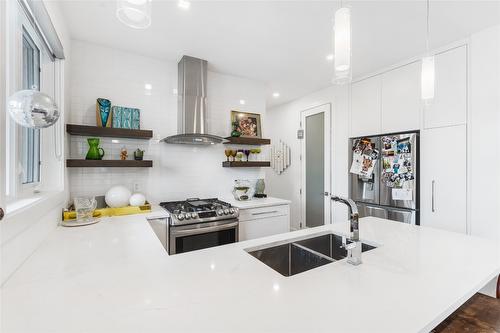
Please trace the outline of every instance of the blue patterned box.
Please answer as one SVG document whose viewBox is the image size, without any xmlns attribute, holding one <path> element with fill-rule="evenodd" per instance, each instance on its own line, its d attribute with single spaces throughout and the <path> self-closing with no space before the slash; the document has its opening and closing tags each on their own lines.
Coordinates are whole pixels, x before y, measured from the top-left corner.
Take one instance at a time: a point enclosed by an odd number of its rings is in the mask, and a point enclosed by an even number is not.
<svg viewBox="0 0 500 333">
<path fill-rule="evenodd" d="M 121 123 L 121 113 L 122 107 L 116 106 L 112 106 L 112 127 L 115 128 L 122 128 Z"/>
<path fill-rule="evenodd" d="M 132 109 L 132 129 L 140 129 L 140 110 L 138 109 Z"/>
<path fill-rule="evenodd" d="M 113 118 L 113 127 L 117 128 L 132 129 L 139 129 L 140 125 L 140 110 L 136 108 L 132 108 L 119 106 L 112 106 Z"/>
</svg>

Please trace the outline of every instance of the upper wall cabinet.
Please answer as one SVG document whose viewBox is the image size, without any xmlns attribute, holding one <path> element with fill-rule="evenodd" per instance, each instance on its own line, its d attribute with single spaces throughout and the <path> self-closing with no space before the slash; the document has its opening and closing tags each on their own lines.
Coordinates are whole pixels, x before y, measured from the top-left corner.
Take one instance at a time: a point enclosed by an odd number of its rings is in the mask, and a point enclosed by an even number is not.
<svg viewBox="0 0 500 333">
<path fill-rule="evenodd" d="M 380 76 L 376 76 L 352 84 L 351 105 L 351 136 L 354 137 L 376 134 L 380 134 L 381 100 L 381 91 Z"/>
<path fill-rule="evenodd" d="M 422 105 L 420 95 L 420 62 L 415 62 L 382 74 L 381 105 L 381 130 L 385 133 L 412 130 L 420 129 L 420 117 Z"/>
<path fill-rule="evenodd" d="M 424 128 L 430 128 L 457 125 L 466 123 L 467 98 L 467 50 L 465 45 L 442 53 L 435 56 L 435 94 L 434 99 L 430 105 L 424 108 Z"/>
</svg>

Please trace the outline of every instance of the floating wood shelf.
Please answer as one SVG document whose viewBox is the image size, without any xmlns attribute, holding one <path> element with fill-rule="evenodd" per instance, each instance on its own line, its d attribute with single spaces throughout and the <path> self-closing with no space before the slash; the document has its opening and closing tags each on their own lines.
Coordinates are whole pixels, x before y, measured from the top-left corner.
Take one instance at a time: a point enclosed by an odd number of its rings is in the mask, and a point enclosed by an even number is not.
<svg viewBox="0 0 500 333">
<path fill-rule="evenodd" d="M 153 167 L 153 161 L 149 160 L 143 160 L 139 161 L 135 160 L 96 160 L 74 159 L 66 159 L 66 167 Z"/>
<path fill-rule="evenodd" d="M 222 164 L 223 167 L 270 167 L 270 162 L 268 161 L 224 161 Z"/>
<path fill-rule="evenodd" d="M 153 136 L 153 130 L 143 130 L 127 129 L 117 128 L 101 127 L 84 125 L 66 124 L 66 131 L 72 135 L 85 136 L 108 137 L 124 138 L 141 139 L 151 139 Z"/>
<path fill-rule="evenodd" d="M 229 141 L 223 143 L 226 144 L 230 144 L 249 145 L 268 145 L 272 142 L 271 141 L 270 139 L 257 138 L 251 137 L 226 137 L 225 139 Z"/>
</svg>

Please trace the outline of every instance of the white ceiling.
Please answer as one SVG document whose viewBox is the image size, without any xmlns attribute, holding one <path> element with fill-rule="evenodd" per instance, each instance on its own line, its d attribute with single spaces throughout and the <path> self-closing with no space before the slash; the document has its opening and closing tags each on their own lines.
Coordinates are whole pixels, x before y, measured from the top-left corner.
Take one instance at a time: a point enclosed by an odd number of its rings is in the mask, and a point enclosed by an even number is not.
<svg viewBox="0 0 500 333">
<path fill-rule="evenodd" d="M 325 58 L 332 50 L 332 15 L 339 6 L 339 1 L 192 1 L 191 9 L 187 11 L 180 10 L 174 1 L 152 1 L 152 26 L 146 30 L 136 30 L 124 26 L 115 17 L 116 1 L 82 1 L 60 1 L 73 38 L 93 42 L 158 58 L 176 61 L 184 54 L 207 59 L 212 70 L 262 81 L 268 85 L 268 106 L 277 105 L 331 85 L 333 66 Z M 425 52 L 425 1 L 352 1 L 344 1 L 352 7 L 353 77 L 361 76 Z M 431 0 L 431 47 L 437 47 L 467 37 L 472 33 L 500 23 L 500 0 L 490 1 L 441 1 Z M 272 97 L 272 91 L 279 91 L 282 95 L 277 99 Z"/>
</svg>

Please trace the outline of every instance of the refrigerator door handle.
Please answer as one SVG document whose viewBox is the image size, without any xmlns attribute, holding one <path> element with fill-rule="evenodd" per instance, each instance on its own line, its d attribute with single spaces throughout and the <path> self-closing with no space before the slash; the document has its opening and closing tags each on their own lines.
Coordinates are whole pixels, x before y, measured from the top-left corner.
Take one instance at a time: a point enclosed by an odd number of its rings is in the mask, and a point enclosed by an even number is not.
<svg viewBox="0 0 500 333">
<path fill-rule="evenodd" d="M 431 205 L 431 209 L 434 214 L 435 210 L 435 180 L 432 180 L 431 186 L 432 188 Z"/>
</svg>

